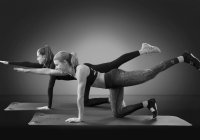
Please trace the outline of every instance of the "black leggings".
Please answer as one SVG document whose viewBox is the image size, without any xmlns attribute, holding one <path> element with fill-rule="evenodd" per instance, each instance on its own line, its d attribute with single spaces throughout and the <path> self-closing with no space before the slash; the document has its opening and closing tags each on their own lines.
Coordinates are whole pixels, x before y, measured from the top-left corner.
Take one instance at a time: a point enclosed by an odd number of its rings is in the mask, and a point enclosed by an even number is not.
<svg viewBox="0 0 200 140">
<path fill-rule="evenodd" d="M 93 65 L 88 63 L 84 63 L 89 66 L 95 70 L 101 72 L 101 73 L 105 73 L 111 71 L 112 69 L 116 69 L 123 64 L 132 59 L 140 55 L 139 51 L 135 51 L 133 52 L 127 53 L 121 56 L 113 61 L 106 63 L 99 64 L 97 65 Z M 109 103 L 109 99 L 107 98 L 93 98 L 89 99 L 90 85 L 86 85 L 86 87 L 84 97 L 84 105 L 86 106 L 90 106 L 90 107 L 106 103 Z"/>
<path fill-rule="evenodd" d="M 124 87 L 131 86 L 143 83 L 152 79 L 158 74 L 163 71 L 180 62 L 177 60 L 179 59 L 175 58 L 173 59 L 172 59 L 165 61 L 149 70 L 134 71 L 128 72 L 122 70 L 116 69 L 113 70 L 105 74 L 105 77 L 106 87 L 110 89 L 111 105 L 111 109 L 113 113 L 114 117 L 120 118 L 130 114 L 135 111 L 139 109 L 143 108 L 143 104 L 141 103 L 136 104 L 127 106 L 126 107 L 122 107 L 122 103 L 124 94 Z"/>
</svg>

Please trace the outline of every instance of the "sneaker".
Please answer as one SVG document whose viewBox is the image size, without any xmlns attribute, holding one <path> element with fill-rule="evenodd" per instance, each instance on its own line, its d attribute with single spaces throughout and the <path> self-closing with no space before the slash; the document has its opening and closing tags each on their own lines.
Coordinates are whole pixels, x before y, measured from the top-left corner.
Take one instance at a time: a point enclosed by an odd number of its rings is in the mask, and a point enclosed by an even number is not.
<svg viewBox="0 0 200 140">
<path fill-rule="evenodd" d="M 184 61 L 184 62 L 188 63 L 193 66 L 198 70 L 200 70 L 200 60 L 191 53 L 185 52 L 183 53 Z"/>
<path fill-rule="evenodd" d="M 147 107 L 153 114 L 153 119 L 155 119 L 157 117 L 158 113 L 156 101 L 153 97 L 153 99 L 149 99 L 148 102 L 148 106 Z"/>
<path fill-rule="evenodd" d="M 151 45 L 146 43 L 142 43 L 142 47 L 141 50 L 144 54 L 155 53 L 160 53 L 161 51 L 158 47 L 154 46 Z"/>
</svg>

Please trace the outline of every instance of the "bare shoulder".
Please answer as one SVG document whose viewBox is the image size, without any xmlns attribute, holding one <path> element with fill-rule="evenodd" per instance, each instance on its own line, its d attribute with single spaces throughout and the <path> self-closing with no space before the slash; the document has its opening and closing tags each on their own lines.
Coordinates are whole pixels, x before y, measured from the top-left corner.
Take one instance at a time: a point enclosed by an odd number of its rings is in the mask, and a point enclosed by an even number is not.
<svg viewBox="0 0 200 140">
<path fill-rule="evenodd" d="M 90 71 L 88 66 L 84 65 L 85 64 L 81 64 L 77 66 L 77 74 L 80 75 L 84 76 L 88 76 Z"/>
<path fill-rule="evenodd" d="M 83 64 L 81 64 L 77 66 L 77 70 L 80 69 L 89 69 L 89 67 Z"/>
</svg>

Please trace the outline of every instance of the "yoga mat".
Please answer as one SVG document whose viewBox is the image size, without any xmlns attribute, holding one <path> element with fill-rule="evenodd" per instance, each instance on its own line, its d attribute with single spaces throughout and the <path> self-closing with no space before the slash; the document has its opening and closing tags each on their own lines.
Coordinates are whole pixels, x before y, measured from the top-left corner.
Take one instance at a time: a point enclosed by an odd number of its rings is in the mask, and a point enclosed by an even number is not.
<svg viewBox="0 0 200 140">
<path fill-rule="evenodd" d="M 64 114 L 52 114 L 38 113 L 39 112 L 35 113 L 32 119 L 28 124 L 31 125 L 147 125 L 152 126 L 150 125 L 167 126 L 191 126 L 191 124 L 184 120 L 178 117 L 174 116 L 157 116 L 157 119 L 152 119 L 152 115 L 130 115 L 129 117 L 119 118 L 115 118 L 111 116 L 108 118 L 107 116 L 105 117 L 102 116 L 104 115 L 98 116 L 93 115 L 95 116 L 89 115 L 91 116 L 85 116 L 85 122 L 77 123 L 69 123 L 65 122 L 66 119 L 75 116 Z"/>
<path fill-rule="evenodd" d="M 8 107 L 3 110 L 7 111 L 20 110 L 37 110 L 37 107 L 47 106 L 47 103 L 31 103 L 17 102 L 12 102 Z"/>
</svg>

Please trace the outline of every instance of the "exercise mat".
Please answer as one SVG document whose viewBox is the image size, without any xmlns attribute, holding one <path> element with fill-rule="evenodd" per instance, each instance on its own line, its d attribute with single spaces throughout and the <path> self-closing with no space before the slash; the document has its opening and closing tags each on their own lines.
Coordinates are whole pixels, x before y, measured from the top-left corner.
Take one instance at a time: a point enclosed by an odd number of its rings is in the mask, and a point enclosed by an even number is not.
<svg viewBox="0 0 200 140">
<path fill-rule="evenodd" d="M 27 124 L 32 125 L 147 125 L 152 126 L 150 125 L 167 126 L 191 126 L 191 124 L 184 120 L 178 117 L 174 116 L 157 116 L 157 118 L 156 119 L 152 119 L 152 115 L 129 115 L 128 117 L 120 118 L 115 118 L 109 115 L 110 116 L 104 114 L 99 116 L 100 115 L 86 115 L 85 117 L 85 121 L 80 123 L 71 123 L 65 122 L 65 120 L 71 117 L 75 117 L 71 114 L 49 114 L 36 112 L 33 117 L 31 121 Z"/>
<path fill-rule="evenodd" d="M 12 102 L 8 107 L 3 110 L 7 111 L 20 110 L 37 110 L 37 107 L 40 107 L 47 106 L 47 103 L 33 103 L 19 102 Z"/>
</svg>

